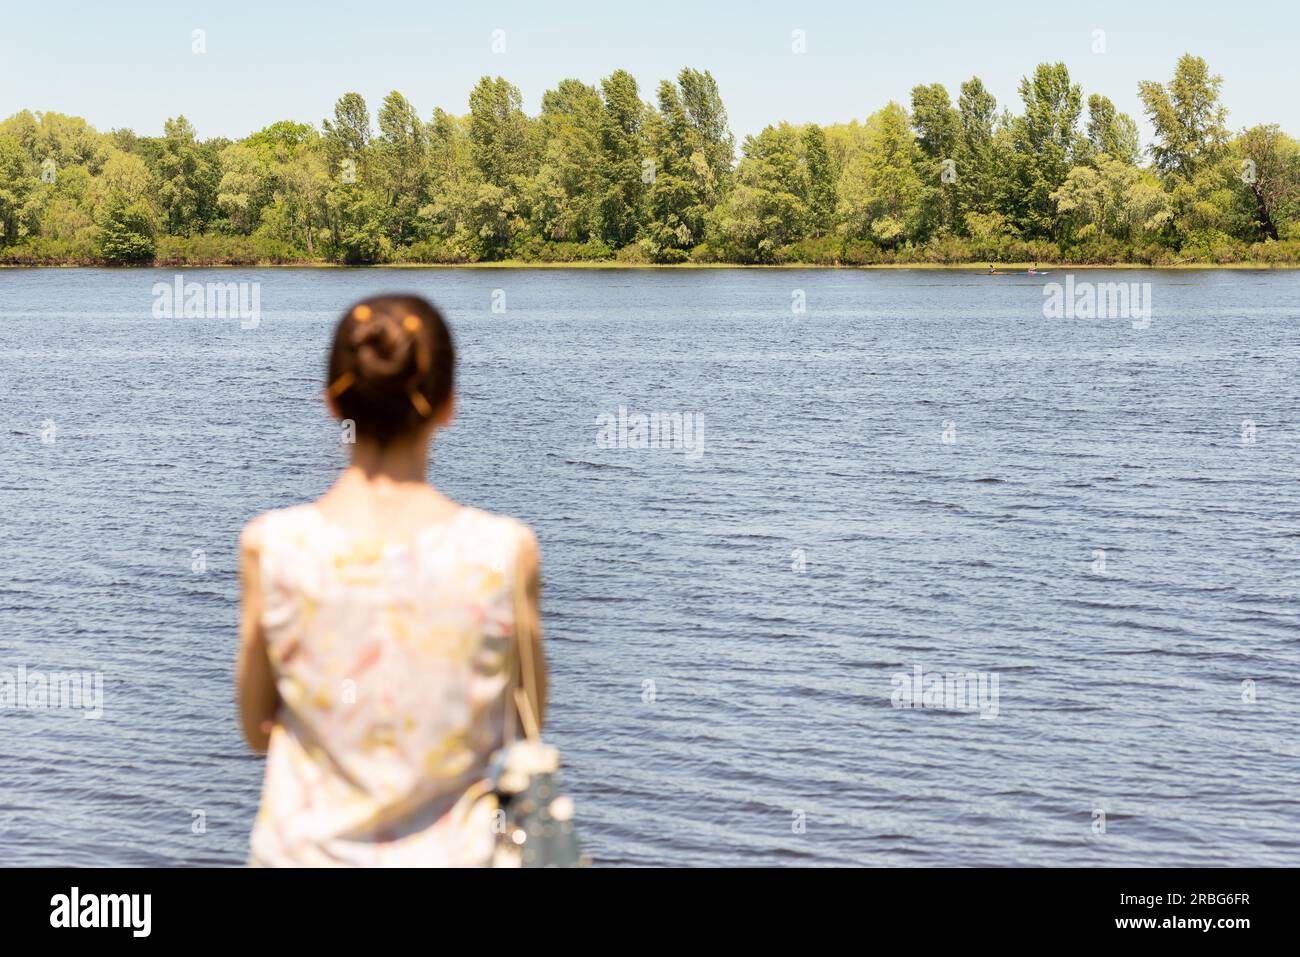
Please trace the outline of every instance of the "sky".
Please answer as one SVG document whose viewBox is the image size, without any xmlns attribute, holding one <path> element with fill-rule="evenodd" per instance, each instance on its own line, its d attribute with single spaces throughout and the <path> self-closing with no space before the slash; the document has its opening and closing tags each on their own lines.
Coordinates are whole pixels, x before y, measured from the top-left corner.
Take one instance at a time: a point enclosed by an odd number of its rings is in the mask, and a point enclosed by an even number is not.
<svg viewBox="0 0 1300 957">
<path fill-rule="evenodd" d="M 1232 129 L 1271 121 L 1300 136 L 1300 4 L 1258 0 L 1237 5 L 1214 2 L 963 3 L 951 2 L 721 2 L 665 0 L 585 2 L 410 2 L 110 0 L 52 3 L 0 0 L 0 118 L 25 109 L 81 115 L 101 131 L 126 126 L 143 135 L 160 134 L 165 118 L 185 114 L 203 136 L 241 137 L 283 118 L 319 124 L 343 92 L 361 92 L 374 113 L 389 90 L 400 90 L 427 119 L 435 106 L 464 114 L 470 89 L 483 74 L 502 75 L 521 88 L 527 112 L 537 112 L 543 92 L 568 76 L 595 83 L 618 67 L 633 73 L 649 101 L 658 83 L 686 66 L 710 70 L 717 80 L 737 139 L 780 121 L 830 123 L 862 119 L 892 99 L 907 105 L 913 85 L 940 81 L 956 97 L 960 82 L 978 74 L 1000 103 L 1019 111 L 1018 81 L 1039 62 L 1064 61 L 1086 95 L 1106 93 L 1149 134 L 1136 93 L 1139 79 L 1168 81 L 1179 54 L 1194 52 L 1225 78 L 1222 91 Z M 203 30 L 206 52 L 194 53 L 194 30 Z M 805 53 L 795 53 L 795 31 L 802 31 Z M 1094 52 L 1100 30 L 1105 52 Z"/>
</svg>

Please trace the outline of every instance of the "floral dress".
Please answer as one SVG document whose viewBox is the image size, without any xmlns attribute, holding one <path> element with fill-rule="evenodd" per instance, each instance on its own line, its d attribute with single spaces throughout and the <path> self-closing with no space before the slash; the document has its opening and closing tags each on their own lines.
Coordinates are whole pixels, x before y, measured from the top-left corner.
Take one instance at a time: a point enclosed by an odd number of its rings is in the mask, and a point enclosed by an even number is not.
<svg viewBox="0 0 1300 957">
<path fill-rule="evenodd" d="M 263 632 L 282 705 L 270 738 L 260 810 L 251 835 L 251 864 L 262 866 L 464 866 L 488 864 L 493 845 L 491 801 L 480 800 L 489 757 L 502 743 L 514 635 L 514 580 L 524 527 L 515 520 L 464 507 L 442 522 L 395 540 L 363 537 L 328 522 L 313 504 L 269 512 L 262 529 Z"/>
</svg>

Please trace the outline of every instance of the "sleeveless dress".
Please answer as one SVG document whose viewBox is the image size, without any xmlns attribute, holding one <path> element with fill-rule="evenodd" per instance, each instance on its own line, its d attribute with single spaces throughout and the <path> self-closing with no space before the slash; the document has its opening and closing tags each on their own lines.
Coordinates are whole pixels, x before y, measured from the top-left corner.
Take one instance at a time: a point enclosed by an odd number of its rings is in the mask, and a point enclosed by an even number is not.
<svg viewBox="0 0 1300 957">
<path fill-rule="evenodd" d="M 464 507 L 442 523 L 415 530 L 405 539 L 370 539 L 328 522 L 313 504 L 267 513 L 262 536 L 263 625 L 271 666 L 282 703 L 270 738 L 260 810 L 252 832 L 250 864 L 257 866 L 472 866 L 489 864 L 493 847 L 492 800 L 481 800 L 489 757 L 502 743 L 515 635 L 514 599 L 517 558 L 526 530 L 519 521 Z"/>
</svg>

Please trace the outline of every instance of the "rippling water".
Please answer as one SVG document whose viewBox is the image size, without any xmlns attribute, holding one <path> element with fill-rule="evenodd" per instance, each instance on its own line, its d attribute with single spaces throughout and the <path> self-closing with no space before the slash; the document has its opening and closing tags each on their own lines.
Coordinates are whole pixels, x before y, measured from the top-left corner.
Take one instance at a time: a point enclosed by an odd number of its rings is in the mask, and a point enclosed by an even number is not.
<svg viewBox="0 0 1300 957">
<path fill-rule="evenodd" d="M 1043 319 L 1043 278 L 935 271 L 188 270 L 187 280 L 260 283 L 261 322 L 152 317 L 152 286 L 172 271 L 0 271 L 0 358 L 5 446 L 0 466 L 0 670 L 102 671 L 104 717 L 94 721 L 61 710 L 0 710 L 0 864 L 241 864 L 257 803 L 261 768 L 236 731 L 232 690 L 238 529 L 257 512 L 318 496 L 344 458 L 319 400 L 326 338 L 344 304 L 374 291 L 418 290 L 446 309 L 462 351 L 459 419 L 436 447 L 431 477 L 453 497 L 530 521 L 542 540 L 553 703 L 549 733 L 561 748 L 587 848 L 599 864 L 1300 864 L 1300 532 L 1299 273 L 1245 272 L 1079 273 L 1077 280 L 1151 282 L 1152 325 Z M 598 447 L 596 417 L 622 407 L 702 416 L 705 453 Z M 998 679 L 997 714 L 893 706 L 895 675 L 977 671 Z"/>
</svg>

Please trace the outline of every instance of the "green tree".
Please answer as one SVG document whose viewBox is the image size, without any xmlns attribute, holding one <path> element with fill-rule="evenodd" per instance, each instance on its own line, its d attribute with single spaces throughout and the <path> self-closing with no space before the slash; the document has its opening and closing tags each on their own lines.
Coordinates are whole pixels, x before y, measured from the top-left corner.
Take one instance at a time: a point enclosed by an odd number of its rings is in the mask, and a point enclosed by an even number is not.
<svg viewBox="0 0 1300 957">
<path fill-rule="evenodd" d="M 722 195 L 730 172 L 734 142 L 727 126 L 726 113 L 715 81 L 709 73 L 683 68 L 676 84 L 663 80 L 658 91 L 658 114 L 652 117 L 651 137 L 655 158 L 648 195 L 648 219 L 644 228 L 644 242 L 651 257 L 658 261 L 673 262 L 686 260 L 690 249 L 702 239 L 706 215 Z"/>
<path fill-rule="evenodd" d="M 124 206 L 110 205 L 104 210 L 99 227 L 100 231 L 98 245 L 100 255 L 106 263 L 117 265 L 141 264 L 151 261 L 155 254 L 155 240 L 152 222 L 152 212 L 147 204 L 139 202 Z"/>
<path fill-rule="evenodd" d="M 1058 213 L 1066 222 L 1066 229 L 1080 239 L 1096 238 L 1103 242 L 1109 238 L 1131 240 L 1148 238 L 1159 232 L 1171 219 L 1172 209 L 1169 197 L 1150 173 L 1145 173 L 1128 163 L 1104 153 L 1098 156 L 1095 165 L 1080 165 L 1071 170 L 1061 188 L 1052 194 Z"/>
<path fill-rule="evenodd" d="M 407 244 L 416 238 L 418 211 L 427 203 L 429 179 L 428 158 L 429 137 L 426 127 L 413 106 L 396 90 L 386 97 L 378 115 L 379 136 L 374 145 L 380 182 L 376 185 L 383 191 L 389 211 L 388 232 L 395 243 Z"/>
<path fill-rule="evenodd" d="M 912 91 L 912 123 L 917 133 L 917 147 L 926 158 L 932 160 L 956 159 L 961 135 L 960 116 L 953 106 L 947 90 L 941 83 L 914 87 Z"/>
<path fill-rule="evenodd" d="M 16 137 L 0 132 L 0 246 L 10 245 L 29 234 L 39 223 L 39 219 L 33 219 L 30 215 L 30 198 L 39 183 L 27 155 Z"/>
<path fill-rule="evenodd" d="M 538 117 L 525 114 L 519 90 L 500 77 L 480 79 L 462 116 L 436 108 L 427 123 L 396 90 L 383 99 L 375 130 L 364 98 L 346 92 L 320 127 L 280 120 L 236 142 L 200 138 L 184 116 L 167 120 L 161 136 L 139 136 L 127 129 L 101 133 L 78 117 L 24 110 L 0 122 L 0 241 L 6 261 L 146 263 L 157 246 L 240 263 L 254 253 L 277 262 L 300 258 L 358 262 L 607 257 L 677 263 L 691 258 L 753 262 L 872 260 L 871 243 L 892 251 L 894 259 L 1051 256 L 1104 261 L 1125 257 L 1227 261 L 1256 255 L 1274 261 L 1292 260 L 1300 232 L 1300 145 L 1275 125 L 1259 125 L 1231 137 L 1219 95 L 1222 82 L 1198 56 L 1183 55 L 1169 84 L 1143 82 L 1138 92 L 1155 133 L 1150 167 L 1143 166 L 1136 123 L 1099 92 L 1086 98 L 1063 64 L 1041 64 L 1019 84 L 1024 112 L 1013 117 L 974 76 L 962 84 L 955 104 L 941 83 L 916 85 L 908 109 L 893 102 L 866 120 L 828 126 L 773 124 L 743 142 L 739 164 L 718 84 L 709 72 L 687 68 L 655 87 L 654 105 L 644 102 L 632 74 L 617 69 L 595 86 L 570 78 L 545 93 Z M 170 241 L 202 235 L 203 243 Z"/>
<path fill-rule="evenodd" d="M 333 122 L 327 119 L 322 124 L 330 161 L 336 164 L 349 158 L 358 163 L 364 155 L 372 137 L 371 120 L 364 98 L 353 91 L 339 98 L 335 105 Z"/>
<path fill-rule="evenodd" d="M 482 257 L 483 248 L 477 234 L 477 228 L 470 222 L 470 210 L 483 178 L 472 160 L 467 119 L 458 118 L 436 107 L 428 127 L 430 139 L 430 172 L 429 201 L 419 212 L 420 235 L 422 239 L 435 241 L 446 257 L 475 260 Z"/>
<path fill-rule="evenodd" d="M 154 258 L 156 229 L 154 212 L 148 200 L 153 186 L 152 177 L 143 159 L 136 155 L 113 151 L 105 164 L 99 185 L 100 191 L 95 216 L 98 232 L 97 242 L 99 254 L 107 263 L 125 265 L 148 262 Z"/>
<path fill-rule="evenodd" d="M 1092 154 L 1104 154 L 1128 164 L 1136 166 L 1140 157 L 1140 145 L 1137 124 L 1129 115 L 1117 111 L 1112 101 L 1103 95 L 1095 94 L 1088 98 L 1087 141 Z"/>
<path fill-rule="evenodd" d="M 774 262 L 781 248 L 800 239 L 810 231 L 812 192 L 804 138 L 796 128 L 784 123 L 776 127 L 767 127 L 760 134 L 746 138 L 735 184 L 710 217 L 709 233 L 712 246 L 726 258 L 746 262 Z"/>
<path fill-rule="evenodd" d="M 526 174 L 528 165 L 528 121 L 522 109 L 520 90 L 500 77 L 493 79 L 484 76 L 470 94 L 470 123 L 469 132 L 472 155 L 485 181 L 493 186 L 504 189 L 513 188 L 516 178 Z"/>
<path fill-rule="evenodd" d="M 1156 140 L 1151 149 L 1157 170 L 1190 178 L 1202 163 L 1214 161 L 1221 153 L 1228 137 L 1225 125 L 1226 111 L 1218 99 L 1223 77 L 1211 74 L 1203 58 L 1185 54 L 1177 62 L 1174 78 L 1167 87 L 1158 82 L 1146 81 L 1139 82 L 1139 96 L 1155 132 Z"/>
<path fill-rule="evenodd" d="M 836 185 L 839 174 L 834 161 L 829 152 L 824 130 L 816 124 L 809 124 L 804 128 L 803 137 L 804 159 L 807 172 L 808 194 L 809 231 L 815 238 L 833 230 L 838 199 Z"/>
<path fill-rule="evenodd" d="M 373 135 L 370 114 L 365 99 L 353 91 L 336 100 L 333 120 L 323 120 L 322 147 L 329 184 L 323 199 L 330 248 L 334 255 L 346 262 L 379 262 L 391 252 L 391 244 L 383 234 L 384 203 L 371 194 L 375 180 L 371 146 Z M 278 232 L 287 218 L 278 214 L 272 228 Z"/>
<path fill-rule="evenodd" d="M 541 235 L 547 240 L 585 242 L 600 235 L 600 141 L 603 106 L 599 91 L 593 86 L 571 79 L 544 93 L 540 120 L 541 158 L 528 205 Z"/>
<path fill-rule="evenodd" d="M 990 214 L 997 208 L 1005 211 L 1005 200 L 1009 190 L 1008 177 L 1011 165 L 1009 161 L 1010 146 L 1007 136 L 998 137 L 997 101 L 977 76 L 962 84 L 958 104 L 958 121 L 960 129 L 960 163 L 957 182 L 962 208 L 966 213 Z"/>
<path fill-rule="evenodd" d="M 473 192 L 468 213 L 470 224 L 488 257 L 498 258 L 504 255 L 513 241 L 528 225 L 527 211 L 524 204 L 530 163 L 529 122 L 522 109 L 520 91 L 502 78 L 483 77 L 470 95 L 469 141 L 471 155 L 482 179 Z"/>
<path fill-rule="evenodd" d="M 263 208 L 270 202 L 272 193 L 272 170 L 261 152 L 246 143 L 237 143 L 225 148 L 220 156 L 222 172 L 217 195 L 217 205 L 235 232 L 246 235 L 251 234 L 260 223 Z"/>
<path fill-rule="evenodd" d="M 922 157 L 923 208 L 924 232 L 951 230 L 958 224 L 960 216 L 960 177 L 967 164 L 962 135 L 961 119 L 944 86 L 938 83 L 915 87 L 912 91 L 912 122 L 917 134 L 917 146 Z"/>
<path fill-rule="evenodd" d="M 1081 141 L 1077 128 L 1082 108 L 1081 87 L 1071 82 L 1067 68 L 1063 63 L 1038 65 L 1032 77 L 1023 77 L 1019 89 L 1024 105 L 1024 113 L 1013 123 L 1012 132 L 1020 196 L 1014 212 L 1022 230 L 1029 236 L 1046 237 L 1051 235 L 1055 211 L 1051 195 L 1060 188 L 1079 153 Z"/>
<path fill-rule="evenodd" d="M 220 182 L 219 164 L 210 150 L 198 143 L 194 128 L 184 116 L 166 120 L 158 158 L 158 197 L 168 232 L 174 235 L 187 236 L 201 233 L 218 210 L 217 198 Z"/>
<path fill-rule="evenodd" d="M 1300 144 L 1273 125 L 1256 125 L 1244 132 L 1234 145 L 1244 186 L 1258 226 L 1260 238 L 1279 240 L 1279 223 L 1284 230 L 1296 223 L 1300 208 Z"/>
<path fill-rule="evenodd" d="M 917 169 L 920 154 L 906 109 L 892 102 L 869 118 L 863 129 L 862 148 L 853 152 L 845 164 L 839 187 L 841 228 L 851 238 L 868 238 L 887 249 L 897 246 L 914 234 L 921 212 L 919 200 L 923 187 Z"/>
<path fill-rule="evenodd" d="M 604 110 L 601 124 L 600 203 L 602 236 L 608 245 L 618 249 L 635 239 L 642 221 L 646 188 L 655 175 L 654 161 L 644 128 L 648 109 L 640 99 L 636 81 L 627 71 L 617 70 L 600 82 Z"/>
<path fill-rule="evenodd" d="M 357 190 L 344 195 L 338 217 L 338 236 L 337 245 L 339 256 L 346 264 L 369 264 L 385 262 L 391 257 L 392 243 L 384 229 L 386 209 L 381 198 L 364 190 Z"/>
</svg>

